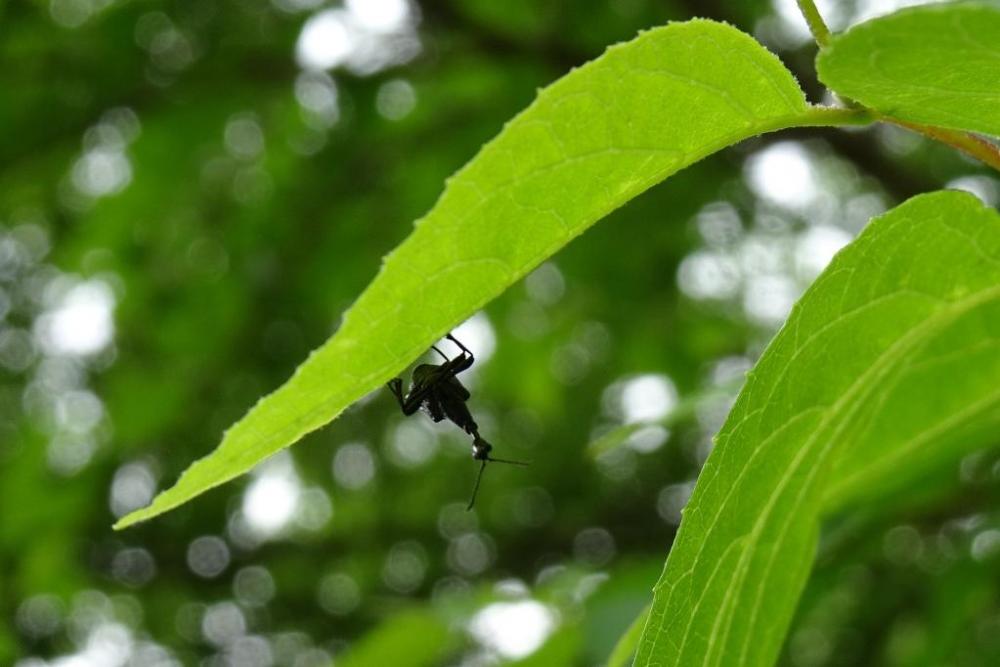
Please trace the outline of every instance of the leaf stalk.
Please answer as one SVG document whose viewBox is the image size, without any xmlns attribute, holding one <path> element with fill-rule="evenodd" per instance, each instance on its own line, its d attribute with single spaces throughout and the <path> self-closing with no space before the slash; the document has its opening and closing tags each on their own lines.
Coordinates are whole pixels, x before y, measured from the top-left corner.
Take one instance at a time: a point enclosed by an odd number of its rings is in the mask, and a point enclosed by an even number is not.
<svg viewBox="0 0 1000 667">
<path fill-rule="evenodd" d="M 1000 146 L 986 139 L 971 133 L 953 130 L 901 120 L 888 116 L 880 116 L 880 120 L 905 128 L 934 140 L 951 146 L 961 151 L 1000 172 Z"/>
<path fill-rule="evenodd" d="M 820 13 L 813 0 L 797 0 L 798 6 L 817 44 L 821 49 L 825 49 L 829 44 L 831 37 L 831 33 Z"/>
</svg>

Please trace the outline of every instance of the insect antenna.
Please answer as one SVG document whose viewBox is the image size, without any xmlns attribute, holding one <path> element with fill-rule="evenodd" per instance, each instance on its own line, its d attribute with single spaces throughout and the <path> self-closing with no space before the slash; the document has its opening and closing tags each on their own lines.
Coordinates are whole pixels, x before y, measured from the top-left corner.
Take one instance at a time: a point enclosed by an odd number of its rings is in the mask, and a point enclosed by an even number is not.
<svg viewBox="0 0 1000 667">
<path fill-rule="evenodd" d="M 467 511 L 471 510 L 474 505 L 480 485 L 481 481 L 487 462 L 495 462 L 526 467 L 530 464 L 527 462 L 488 457 L 483 459 L 478 473 L 470 501 L 467 507 Z"/>
<path fill-rule="evenodd" d="M 503 459 L 490 457 L 485 460 L 492 462 L 496 462 L 520 466 L 525 467 L 529 466 L 529 462 L 520 461 Z"/>
<path fill-rule="evenodd" d="M 474 487 L 467 509 L 469 512 L 473 507 L 475 502 L 487 461 L 487 459 L 484 459 L 479 470 Z"/>
</svg>

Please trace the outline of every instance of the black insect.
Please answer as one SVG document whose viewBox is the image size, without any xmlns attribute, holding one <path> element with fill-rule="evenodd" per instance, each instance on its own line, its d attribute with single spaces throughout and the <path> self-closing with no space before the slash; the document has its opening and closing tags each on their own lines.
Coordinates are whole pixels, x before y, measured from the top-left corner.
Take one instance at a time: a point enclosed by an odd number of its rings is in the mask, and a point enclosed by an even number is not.
<svg viewBox="0 0 1000 667">
<path fill-rule="evenodd" d="M 473 507 L 485 467 L 488 462 L 497 462 L 524 466 L 528 463 L 491 457 L 492 445 L 479 435 L 478 427 L 466 404 L 471 394 L 455 376 L 471 367 L 475 360 L 472 352 L 450 334 L 446 337 L 456 344 L 463 352 L 451 360 L 435 346 L 431 347 L 446 360 L 441 364 L 420 364 L 413 370 L 411 387 L 404 397 L 402 379 L 395 378 L 386 383 L 397 400 L 403 413 L 408 416 L 422 408 L 437 423 L 447 418 L 473 437 L 472 459 L 482 461 L 467 510 Z"/>
</svg>

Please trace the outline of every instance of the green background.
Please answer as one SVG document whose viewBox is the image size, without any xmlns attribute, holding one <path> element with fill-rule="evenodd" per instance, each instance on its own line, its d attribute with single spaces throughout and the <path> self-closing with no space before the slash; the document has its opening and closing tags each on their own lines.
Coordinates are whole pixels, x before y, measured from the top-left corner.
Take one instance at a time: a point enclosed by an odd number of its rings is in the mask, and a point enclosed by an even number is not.
<svg viewBox="0 0 1000 667">
<path fill-rule="evenodd" d="M 346 664 L 479 664 L 540 647 L 521 664 L 597 664 L 647 601 L 673 537 L 680 507 L 743 374 L 781 323 L 786 304 L 816 277 L 818 257 L 857 233 L 868 218 L 915 194 L 955 184 L 973 189 L 996 206 L 998 181 L 954 152 L 894 130 L 794 130 L 747 142 L 687 169 L 612 215 L 478 315 L 462 337 L 478 353 L 471 408 L 499 456 L 532 460 L 529 469 L 490 467 L 474 514 L 463 511 L 474 473 L 466 438 L 453 426 L 432 427 L 422 414 L 404 420 L 387 391 L 375 394 L 265 467 L 147 524 L 116 534 L 109 527 L 216 445 L 222 432 L 329 336 L 340 316 L 456 170 L 544 85 L 644 28 L 698 16 L 727 20 L 766 42 L 796 74 L 812 102 L 822 101 L 803 22 L 759 2 L 422 2 L 393 33 L 372 36 L 375 54 L 419 42 L 419 50 L 385 66 L 359 61 L 307 74 L 296 61 L 296 43 L 310 18 L 341 5 L 284 2 L 53 2 L 5 4 L 0 14 L 0 532 L 0 665 L 75 655 L 99 664 L 321 665 L 335 655 Z M 900 498 L 833 521 L 821 539 L 820 556 L 785 647 L 786 664 L 990 664 L 1000 653 L 997 567 L 1000 542 L 993 506 L 1000 487 L 996 455 L 984 452 Z M 652 429 L 596 457 L 587 445 L 643 408 L 660 415 L 674 394 L 688 405 L 665 432 Z M 298 503 L 272 533 L 247 518 L 297 494 Z M 857 7 L 844 2 L 834 28 L 854 20 Z M 114 335 L 92 328 L 110 313 Z"/>
</svg>

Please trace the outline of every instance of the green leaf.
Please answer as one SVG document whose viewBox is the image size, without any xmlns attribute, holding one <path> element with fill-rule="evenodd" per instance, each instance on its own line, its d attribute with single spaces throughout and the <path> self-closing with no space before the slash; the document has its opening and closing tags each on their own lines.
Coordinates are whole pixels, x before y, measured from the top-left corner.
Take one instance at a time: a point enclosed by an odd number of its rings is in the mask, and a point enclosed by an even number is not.
<svg viewBox="0 0 1000 667">
<path fill-rule="evenodd" d="M 609 656 L 606 667 L 626 667 L 634 655 L 649 614 L 650 607 L 648 604 L 637 616 L 622 635 Z"/>
<path fill-rule="evenodd" d="M 835 91 L 889 116 L 909 121 L 1000 136 L 1000 6 L 977 3 L 949 3 L 916 7 L 860 24 L 833 38 L 830 47 L 818 53 L 817 67 L 820 80 Z"/>
<path fill-rule="evenodd" d="M 814 557 L 821 513 L 841 505 L 869 481 L 911 482 L 927 470 L 994 442 L 1000 419 L 1000 216 L 966 193 L 941 192 L 915 198 L 877 219 L 837 257 L 796 306 L 789 319 L 751 373 L 700 476 L 654 596 L 652 610 L 639 647 L 636 665 L 771 665 L 775 659 Z"/>
<path fill-rule="evenodd" d="M 352 645 L 351 649 L 342 656 L 338 656 L 336 663 L 339 667 L 364 667 L 372 665 L 405 665 L 409 667 L 420 667 L 440 664 L 453 649 L 455 644 L 450 635 L 448 625 L 431 611 L 420 609 L 397 612 Z"/>
<path fill-rule="evenodd" d="M 127 515 L 115 525 L 119 529 L 157 515 L 251 469 L 257 463 L 335 418 L 343 409 L 392 378 L 443 335 L 605 215 L 669 175 L 726 146 L 755 135 L 783 127 L 868 122 L 852 110 L 809 107 L 792 76 L 775 57 L 748 36 L 727 25 L 702 19 L 651 30 L 576 70 L 540 92 L 538 98 L 448 182 L 442 197 L 406 240 L 385 259 L 381 272 L 347 313 L 339 331 L 300 366 L 292 378 L 227 431 L 219 448 L 187 469 L 175 486 L 156 497 L 150 506 Z"/>
</svg>

